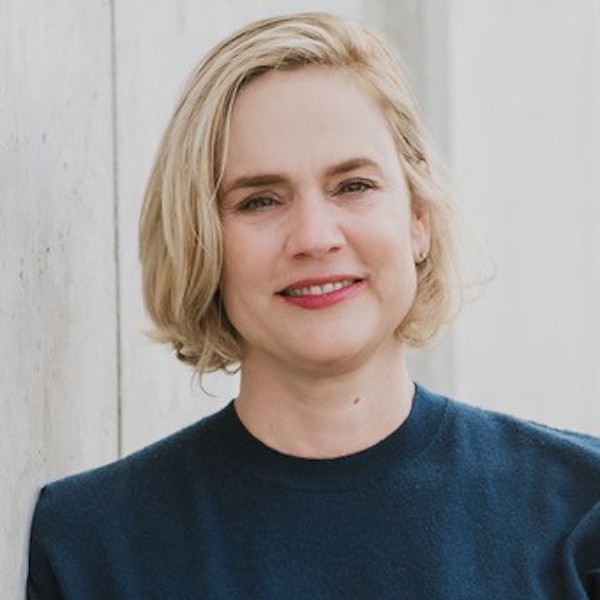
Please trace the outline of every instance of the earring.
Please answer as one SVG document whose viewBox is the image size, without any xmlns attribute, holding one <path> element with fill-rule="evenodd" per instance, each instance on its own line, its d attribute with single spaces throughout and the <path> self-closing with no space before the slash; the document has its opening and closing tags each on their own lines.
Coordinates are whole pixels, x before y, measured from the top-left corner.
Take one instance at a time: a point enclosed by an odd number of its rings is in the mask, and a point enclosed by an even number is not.
<svg viewBox="0 0 600 600">
<path fill-rule="evenodd" d="M 427 259 L 428 255 L 428 254 L 426 250 L 421 250 L 417 256 L 416 264 L 418 265 L 422 263 Z"/>
</svg>

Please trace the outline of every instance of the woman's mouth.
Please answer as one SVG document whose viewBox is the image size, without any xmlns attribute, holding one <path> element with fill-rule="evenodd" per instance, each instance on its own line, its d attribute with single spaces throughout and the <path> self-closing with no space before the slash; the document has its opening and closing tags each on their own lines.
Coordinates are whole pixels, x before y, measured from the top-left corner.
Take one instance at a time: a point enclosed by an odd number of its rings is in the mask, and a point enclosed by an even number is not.
<svg viewBox="0 0 600 600">
<path fill-rule="evenodd" d="M 321 284 L 317 284 L 286 288 L 280 294 L 286 296 L 298 297 L 299 296 L 317 296 L 327 294 L 350 286 L 358 280 L 350 279 L 346 279 L 338 281 Z"/>
<path fill-rule="evenodd" d="M 308 280 L 295 283 L 276 294 L 286 302 L 299 308 L 312 310 L 325 308 L 342 302 L 349 299 L 365 287 L 365 279 L 347 278 L 332 280 Z"/>
</svg>

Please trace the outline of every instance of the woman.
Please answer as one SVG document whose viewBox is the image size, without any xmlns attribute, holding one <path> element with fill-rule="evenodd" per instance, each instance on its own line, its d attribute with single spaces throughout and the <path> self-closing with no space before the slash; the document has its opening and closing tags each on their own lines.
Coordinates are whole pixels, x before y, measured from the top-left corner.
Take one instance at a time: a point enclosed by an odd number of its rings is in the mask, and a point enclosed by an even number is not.
<svg viewBox="0 0 600 600">
<path fill-rule="evenodd" d="M 378 35 L 329 14 L 302 14 L 254 22 L 214 48 L 192 75 L 165 134 L 147 190 L 140 230 L 145 299 L 159 340 L 172 344 L 181 359 L 204 371 L 241 367 L 240 395 L 221 412 L 115 464 L 51 484 L 41 493 L 32 527 L 28 592 L 30 598 L 429 598 L 600 598 L 600 441 L 460 405 L 413 384 L 405 364 L 405 346 L 424 344 L 454 315 L 458 304 L 449 202 L 434 173 L 414 104 L 392 52 Z"/>
</svg>

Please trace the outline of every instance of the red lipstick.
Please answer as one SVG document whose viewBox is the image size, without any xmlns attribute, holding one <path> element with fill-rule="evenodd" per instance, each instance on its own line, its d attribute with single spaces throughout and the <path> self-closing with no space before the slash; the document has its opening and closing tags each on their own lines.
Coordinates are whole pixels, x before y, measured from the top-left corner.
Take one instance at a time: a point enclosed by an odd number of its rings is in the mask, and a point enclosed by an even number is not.
<svg viewBox="0 0 600 600">
<path fill-rule="evenodd" d="M 365 285 L 364 280 L 349 276 L 336 276 L 307 279 L 295 282 L 287 287 L 277 294 L 284 302 L 306 309 L 316 309 L 325 308 L 344 301 L 360 291 Z"/>
</svg>

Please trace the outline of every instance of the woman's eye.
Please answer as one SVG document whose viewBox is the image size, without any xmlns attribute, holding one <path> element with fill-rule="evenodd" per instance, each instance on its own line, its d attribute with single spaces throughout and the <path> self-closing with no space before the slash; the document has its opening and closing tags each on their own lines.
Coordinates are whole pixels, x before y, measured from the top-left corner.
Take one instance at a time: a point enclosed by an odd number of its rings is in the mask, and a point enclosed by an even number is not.
<svg viewBox="0 0 600 600">
<path fill-rule="evenodd" d="M 376 186 L 372 182 L 365 180 L 351 180 L 342 183 L 338 189 L 339 193 L 360 193 L 372 189 Z"/>
<path fill-rule="evenodd" d="M 244 201 L 239 205 L 238 209 L 243 212 L 251 212 L 260 211 L 270 207 L 276 204 L 276 200 L 272 198 L 263 196 L 256 196 L 248 199 Z"/>
</svg>

